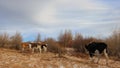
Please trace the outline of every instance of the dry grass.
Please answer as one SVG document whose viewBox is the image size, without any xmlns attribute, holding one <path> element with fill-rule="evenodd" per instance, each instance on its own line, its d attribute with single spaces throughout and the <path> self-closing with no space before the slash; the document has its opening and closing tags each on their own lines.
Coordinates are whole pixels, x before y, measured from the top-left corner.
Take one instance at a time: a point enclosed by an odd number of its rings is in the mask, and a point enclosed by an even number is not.
<svg viewBox="0 0 120 68">
<path fill-rule="evenodd" d="M 99 64 L 90 63 L 86 62 L 88 61 L 87 58 L 88 60 L 87 56 L 86 58 L 77 57 L 73 56 L 65 55 L 61 58 L 58 58 L 55 54 L 51 53 L 41 54 L 35 53 L 37 54 L 23 53 L 18 52 L 20 51 L 12 50 L 8 49 L 0 48 L 0 68 L 120 68 L 120 61 L 118 61 L 110 60 L 109 64 L 111 65 L 107 66 L 102 62 L 106 62 L 105 61 L 104 57 L 100 62 Z"/>
<path fill-rule="evenodd" d="M 120 58 L 120 30 L 116 31 L 114 31 L 112 35 L 108 38 L 107 37 L 106 42 L 109 46 L 109 54 L 115 57 Z"/>
</svg>

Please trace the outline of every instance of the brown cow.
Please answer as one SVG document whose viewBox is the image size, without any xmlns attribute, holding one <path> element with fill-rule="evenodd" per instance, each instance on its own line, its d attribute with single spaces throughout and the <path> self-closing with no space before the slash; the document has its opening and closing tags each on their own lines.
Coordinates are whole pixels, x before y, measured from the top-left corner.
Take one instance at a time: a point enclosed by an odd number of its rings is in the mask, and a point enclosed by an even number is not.
<svg viewBox="0 0 120 68">
<path fill-rule="evenodd" d="M 22 44 L 21 42 L 22 52 L 24 52 L 26 48 L 30 48 L 28 49 L 31 50 L 31 44 L 27 42 L 23 42 Z"/>
</svg>

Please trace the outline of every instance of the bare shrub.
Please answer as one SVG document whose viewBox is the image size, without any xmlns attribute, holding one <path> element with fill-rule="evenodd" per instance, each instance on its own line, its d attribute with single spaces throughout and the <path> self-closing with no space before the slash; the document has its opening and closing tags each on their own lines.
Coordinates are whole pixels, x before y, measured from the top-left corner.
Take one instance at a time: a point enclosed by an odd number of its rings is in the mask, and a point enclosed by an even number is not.
<svg viewBox="0 0 120 68">
<path fill-rule="evenodd" d="M 58 38 L 58 40 L 60 44 L 61 45 L 66 48 L 67 47 L 71 47 L 72 45 L 71 44 L 73 36 L 72 37 L 72 32 L 69 30 L 65 30 L 65 32 L 63 34 L 61 33 Z"/>
<path fill-rule="evenodd" d="M 21 45 L 20 47 L 22 41 L 22 37 L 20 33 L 16 32 L 16 34 L 12 36 L 11 36 L 10 40 L 11 44 L 10 48 L 13 48 L 18 50 L 21 49 Z"/>
<path fill-rule="evenodd" d="M 0 35 L 0 47 L 5 47 L 9 42 L 9 36 L 6 32 Z"/>
<path fill-rule="evenodd" d="M 50 38 L 49 37 L 46 41 L 48 44 L 48 51 L 55 53 L 57 53 L 59 56 L 60 58 L 65 51 L 54 39 Z"/>
<path fill-rule="evenodd" d="M 119 57 L 120 59 L 120 30 L 116 31 L 114 31 L 112 35 L 108 38 L 107 37 L 106 42 L 109 46 L 109 51 L 110 53 L 109 54 L 113 56 Z"/>
<path fill-rule="evenodd" d="M 84 46 L 83 42 L 84 40 L 82 35 L 78 33 L 75 35 L 75 36 L 73 44 L 73 49 L 74 47 L 75 51 L 80 52 L 84 52 Z"/>
</svg>

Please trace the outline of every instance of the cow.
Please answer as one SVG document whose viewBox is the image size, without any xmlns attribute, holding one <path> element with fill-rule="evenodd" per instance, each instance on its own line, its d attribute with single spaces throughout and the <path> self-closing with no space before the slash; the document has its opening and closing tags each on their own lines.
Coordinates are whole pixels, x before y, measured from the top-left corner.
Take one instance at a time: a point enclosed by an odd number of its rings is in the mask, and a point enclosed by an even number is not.
<svg viewBox="0 0 120 68">
<path fill-rule="evenodd" d="M 32 51 L 34 54 L 34 51 L 36 48 L 39 52 L 40 54 L 42 51 L 47 52 L 47 44 L 44 42 L 38 42 L 36 43 L 30 43 L 31 45 Z"/>
<path fill-rule="evenodd" d="M 41 49 L 45 51 L 43 52 L 47 52 L 47 45 L 49 44 L 43 43 L 42 42 Z"/>
<path fill-rule="evenodd" d="M 22 52 L 24 52 L 27 47 L 30 51 L 31 49 L 31 44 L 27 42 L 22 42 L 24 43 L 21 43 Z"/>
<path fill-rule="evenodd" d="M 39 43 L 29 43 L 31 44 L 32 52 L 33 54 L 36 48 L 39 52 L 40 54 L 42 50 L 41 47 L 42 45 Z"/>
<path fill-rule="evenodd" d="M 24 42 L 21 44 L 22 50 L 23 53 L 27 47 L 28 48 L 30 52 L 31 50 L 33 54 L 35 51 L 36 50 L 38 50 L 40 54 L 42 51 L 42 49 L 45 53 L 47 50 L 47 44 L 43 42 L 36 42 L 38 43 L 34 42 Z"/>
<path fill-rule="evenodd" d="M 93 57 L 96 56 L 98 57 L 97 63 L 98 63 L 103 52 L 106 58 L 106 64 L 108 64 L 108 58 L 109 60 L 107 48 L 107 44 L 106 44 L 102 42 L 92 42 L 87 45 L 85 45 L 85 47 L 88 52 L 90 57 L 90 61 L 93 61 Z"/>
</svg>

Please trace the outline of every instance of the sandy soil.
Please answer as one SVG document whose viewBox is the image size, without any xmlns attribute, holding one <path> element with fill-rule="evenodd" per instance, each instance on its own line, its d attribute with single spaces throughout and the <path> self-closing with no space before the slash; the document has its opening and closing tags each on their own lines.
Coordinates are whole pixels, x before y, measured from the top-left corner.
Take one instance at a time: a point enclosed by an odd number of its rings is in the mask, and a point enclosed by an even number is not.
<svg viewBox="0 0 120 68">
<path fill-rule="evenodd" d="M 106 65 L 105 63 L 105 59 L 103 58 L 100 60 L 99 64 L 92 63 L 88 63 L 88 58 L 80 57 L 79 58 L 74 56 L 65 55 L 61 58 L 59 58 L 54 54 L 49 52 L 42 54 L 37 53 L 33 54 L 27 53 L 20 53 L 19 51 L 13 50 L 8 49 L 0 48 L 0 68 L 120 68 L 120 61 L 116 61 L 111 59 L 109 61 L 109 65 Z"/>
</svg>

